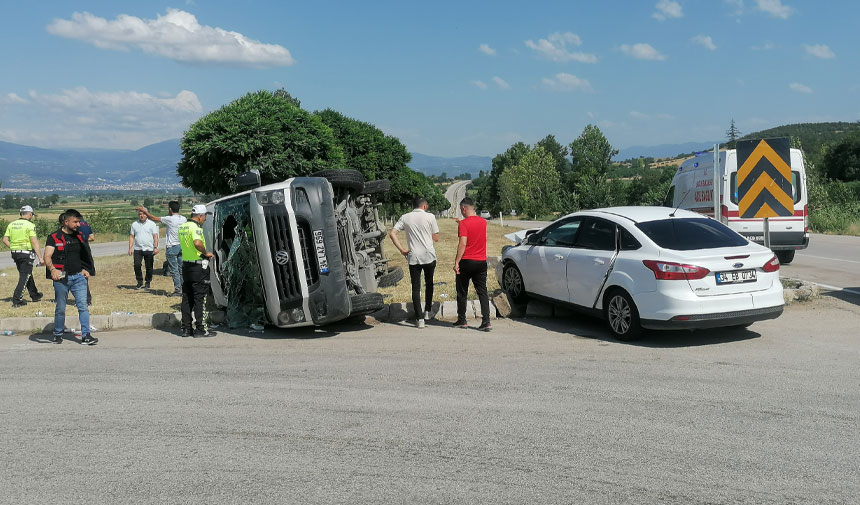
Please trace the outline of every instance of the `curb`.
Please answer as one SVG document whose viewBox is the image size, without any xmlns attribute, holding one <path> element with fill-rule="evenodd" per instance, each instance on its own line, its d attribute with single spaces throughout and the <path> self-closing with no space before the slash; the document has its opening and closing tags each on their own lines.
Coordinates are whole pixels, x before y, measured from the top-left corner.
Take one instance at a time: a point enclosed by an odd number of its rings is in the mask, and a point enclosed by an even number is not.
<svg viewBox="0 0 860 505">
<path fill-rule="evenodd" d="M 119 329 L 130 329 L 139 328 L 143 329 L 154 328 L 168 328 L 180 326 L 181 315 L 178 311 L 174 313 L 137 314 L 122 314 L 100 315 L 91 316 L 89 323 L 100 331 Z M 0 331 L 30 332 L 37 333 L 51 333 L 53 329 L 53 317 L 13 317 L 0 319 Z M 67 323 L 78 323 L 78 318 L 67 318 Z M 77 326 L 68 326 L 72 329 Z"/>
</svg>

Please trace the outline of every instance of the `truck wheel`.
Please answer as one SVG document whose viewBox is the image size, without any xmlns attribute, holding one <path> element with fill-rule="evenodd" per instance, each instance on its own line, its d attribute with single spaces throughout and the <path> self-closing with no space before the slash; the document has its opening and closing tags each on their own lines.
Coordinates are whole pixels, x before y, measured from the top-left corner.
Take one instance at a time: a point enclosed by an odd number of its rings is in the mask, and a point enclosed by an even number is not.
<svg viewBox="0 0 860 505">
<path fill-rule="evenodd" d="M 382 309 L 385 305 L 383 299 L 382 294 L 378 293 L 367 293 L 350 296 L 351 308 L 350 316 L 360 316 L 367 315 Z"/>
<path fill-rule="evenodd" d="M 368 194 L 366 195 L 384 193 L 390 191 L 391 187 L 390 181 L 386 179 L 377 180 L 365 182 L 362 194 Z"/>
<path fill-rule="evenodd" d="M 395 286 L 399 281 L 403 279 L 404 275 L 404 270 L 400 267 L 390 267 L 385 274 L 381 275 L 377 280 L 377 285 L 381 288 Z"/>
<path fill-rule="evenodd" d="M 775 251 L 775 253 L 781 265 L 785 265 L 789 264 L 793 261 L 795 254 L 796 250 L 782 250 L 778 251 Z"/>
<path fill-rule="evenodd" d="M 312 174 L 312 177 L 321 177 L 327 179 L 334 187 L 343 187 L 361 194 L 365 182 L 363 175 L 359 172 L 355 170 L 341 169 L 331 169 L 329 170 L 323 170 Z"/>
</svg>

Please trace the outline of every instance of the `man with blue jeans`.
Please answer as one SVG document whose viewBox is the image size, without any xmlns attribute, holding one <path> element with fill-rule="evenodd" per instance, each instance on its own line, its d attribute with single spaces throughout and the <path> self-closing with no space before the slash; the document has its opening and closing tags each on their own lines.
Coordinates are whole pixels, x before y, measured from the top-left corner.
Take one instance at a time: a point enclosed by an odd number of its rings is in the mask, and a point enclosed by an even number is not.
<svg viewBox="0 0 860 505">
<path fill-rule="evenodd" d="M 146 214 L 147 218 L 155 222 L 162 222 L 166 227 L 166 254 L 169 271 L 174 283 L 174 291 L 167 296 L 182 296 L 182 253 L 178 235 L 178 228 L 188 220 L 180 214 L 180 202 L 171 200 L 168 204 L 169 216 L 159 217 L 153 215 L 144 207 L 137 207 L 137 210 Z"/>
<path fill-rule="evenodd" d="M 95 275 L 94 261 L 87 241 L 83 240 L 78 230 L 82 216 L 77 210 L 69 209 L 62 216 L 63 226 L 48 237 L 44 253 L 47 277 L 53 281 L 56 303 L 53 334 L 53 343 L 62 344 L 65 325 L 65 313 L 67 298 L 70 291 L 74 297 L 82 329 L 81 344 L 95 345 L 99 340 L 91 335 L 87 297 L 88 281 L 91 275 Z"/>
</svg>

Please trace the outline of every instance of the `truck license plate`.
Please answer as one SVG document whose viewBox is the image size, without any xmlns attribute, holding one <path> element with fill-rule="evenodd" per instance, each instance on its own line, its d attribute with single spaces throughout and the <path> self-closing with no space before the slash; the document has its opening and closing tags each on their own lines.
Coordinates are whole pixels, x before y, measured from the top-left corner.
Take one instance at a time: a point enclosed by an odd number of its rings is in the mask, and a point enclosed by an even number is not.
<svg viewBox="0 0 860 505">
<path fill-rule="evenodd" d="M 321 273 L 328 273 L 329 270 L 327 261 L 326 252 L 322 230 L 315 230 L 313 233 L 314 237 L 314 241 L 319 267 Z"/>
<path fill-rule="evenodd" d="M 749 282 L 753 282 L 757 281 L 756 272 L 753 268 L 749 270 L 743 270 L 724 272 L 716 272 L 716 282 L 718 285 L 725 284 L 744 283 Z"/>
</svg>

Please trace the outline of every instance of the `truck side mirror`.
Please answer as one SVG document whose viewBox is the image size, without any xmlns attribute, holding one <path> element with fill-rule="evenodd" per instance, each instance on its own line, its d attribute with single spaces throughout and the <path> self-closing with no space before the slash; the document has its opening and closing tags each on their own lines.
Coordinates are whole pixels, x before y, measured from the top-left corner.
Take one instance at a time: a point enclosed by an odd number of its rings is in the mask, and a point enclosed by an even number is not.
<svg viewBox="0 0 860 505">
<path fill-rule="evenodd" d="M 247 190 L 256 188 L 261 186 L 261 178 L 259 170 L 253 169 L 238 175 L 235 178 L 236 183 L 239 190 Z"/>
</svg>

